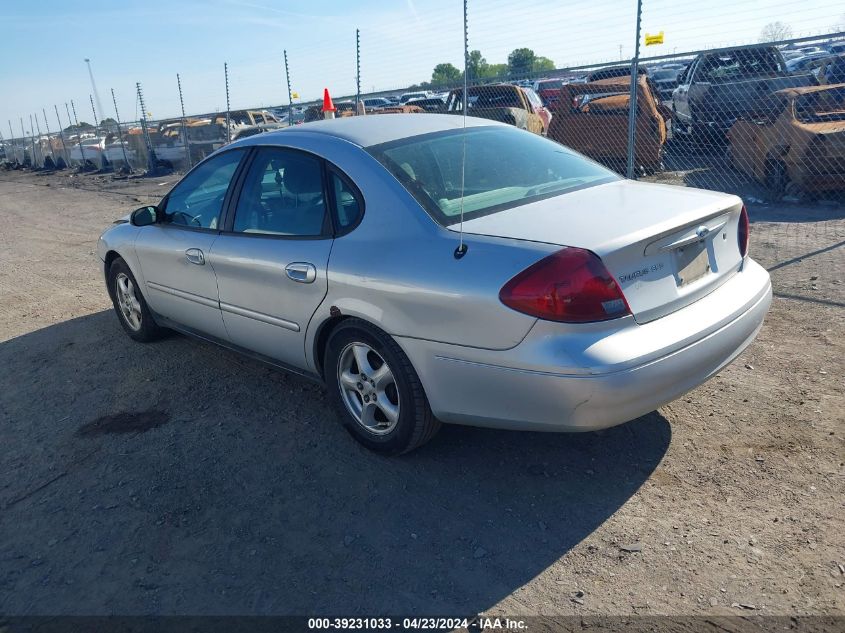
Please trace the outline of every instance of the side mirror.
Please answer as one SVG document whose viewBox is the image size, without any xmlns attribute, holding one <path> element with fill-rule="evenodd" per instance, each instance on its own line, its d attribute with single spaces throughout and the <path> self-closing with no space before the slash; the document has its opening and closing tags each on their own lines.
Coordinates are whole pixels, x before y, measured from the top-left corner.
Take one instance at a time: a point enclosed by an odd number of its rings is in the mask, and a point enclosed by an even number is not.
<svg viewBox="0 0 845 633">
<path fill-rule="evenodd" d="M 134 226 L 140 227 L 155 224 L 158 218 L 158 209 L 154 206 L 145 206 L 133 211 L 130 216 L 130 223 Z"/>
</svg>

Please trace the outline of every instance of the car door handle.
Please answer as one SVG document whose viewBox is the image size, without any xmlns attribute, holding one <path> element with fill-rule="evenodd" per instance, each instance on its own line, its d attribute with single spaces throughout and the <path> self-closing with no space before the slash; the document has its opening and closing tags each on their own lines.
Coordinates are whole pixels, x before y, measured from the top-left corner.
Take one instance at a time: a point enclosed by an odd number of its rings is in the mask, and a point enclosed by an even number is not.
<svg viewBox="0 0 845 633">
<path fill-rule="evenodd" d="M 203 252 L 197 248 L 190 248 L 185 251 L 186 260 L 190 263 L 198 265 L 205 265 L 205 260 Z"/>
<path fill-rule="evenodd" d="M 287 265 L 285 268 L 286 273 L 289 279 L 301 283 L 312 283 L 315 281 L 317 274 L 316 268 L 313 264 L 302 262 L 294 262 Z"/>
</svg>

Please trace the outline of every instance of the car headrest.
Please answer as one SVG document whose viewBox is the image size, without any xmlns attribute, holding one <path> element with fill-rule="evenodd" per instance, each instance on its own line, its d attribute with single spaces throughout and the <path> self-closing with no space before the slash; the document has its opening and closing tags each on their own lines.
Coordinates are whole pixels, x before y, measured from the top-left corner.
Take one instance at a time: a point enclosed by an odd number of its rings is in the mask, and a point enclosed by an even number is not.
<svg viewBox="0 0 845 633">
<path fill-rule="evenodd" d="M 315 194 L 322 192 L 322 185 L 321 172 L 317 164 L 310 161 L 302 160 L 292 160 L 285 167 L 283 177 L 285 188 L 295 194 Z"/>
</svg>

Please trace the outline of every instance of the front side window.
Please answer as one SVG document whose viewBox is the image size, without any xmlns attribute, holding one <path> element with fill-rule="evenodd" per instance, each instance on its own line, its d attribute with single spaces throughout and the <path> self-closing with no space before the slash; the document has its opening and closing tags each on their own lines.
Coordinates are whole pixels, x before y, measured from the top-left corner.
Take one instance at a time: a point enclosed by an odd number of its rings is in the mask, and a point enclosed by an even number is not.
<svg viewBox="0 0 845 633">
<path fill-rule="evenodd" d="M 188 174 L 169 194 L 165 204 L 164 223 L 198 228 L 217 229 L 223 204 L 229 186 L 245 150 L 235 149 L 220 154 L 209 159 Z"/>
<path fill-rule="evenodd" d="M 298 152 L 281 148 L 262 148 L 257 153 L 247 173 L 236 209 L 233 230 L 237 232 L 285 236 L 316 237 L 326 234 L 326 212 L 321 163 L 317 158 Z"/>
<path fill-rule="evenodd" d="M 467 220 L 566 193 L 578 189 L 618 180 L 620 176 L 559 144 L 537 135 L 508 126 L 485 126 L 461 130 L 452 130 L 402 139 L 366 149 L 392 173 L 437 222 L 445 226 L 458 223 L 462 207 Z"/>
</svg>

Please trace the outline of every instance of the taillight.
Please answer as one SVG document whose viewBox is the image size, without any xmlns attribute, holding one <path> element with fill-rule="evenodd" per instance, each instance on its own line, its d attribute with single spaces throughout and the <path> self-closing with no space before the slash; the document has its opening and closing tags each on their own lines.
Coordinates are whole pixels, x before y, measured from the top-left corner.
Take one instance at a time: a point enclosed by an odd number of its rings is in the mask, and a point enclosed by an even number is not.
<svg viewBox="0 0 845 633">
<path fill-rule="evenodd" d="M 738 245 L 741 256 L 745 257 L 748 251 L 749 239 L 749 220 L 747 210 L 745 206 L 743 206 L 741 212 L 738 224 Z"/>
<path fill-rule="evenodd" d="M 630 309 L 618 285 L 598 256 L 587 250 L 569 247 L 546 257 L 515 276 L 500 290 L 499 297 L 502 303 L 517 311 L 551 321 L 578 323 L 608 320 L 630 314 Z"/>
</svg>

